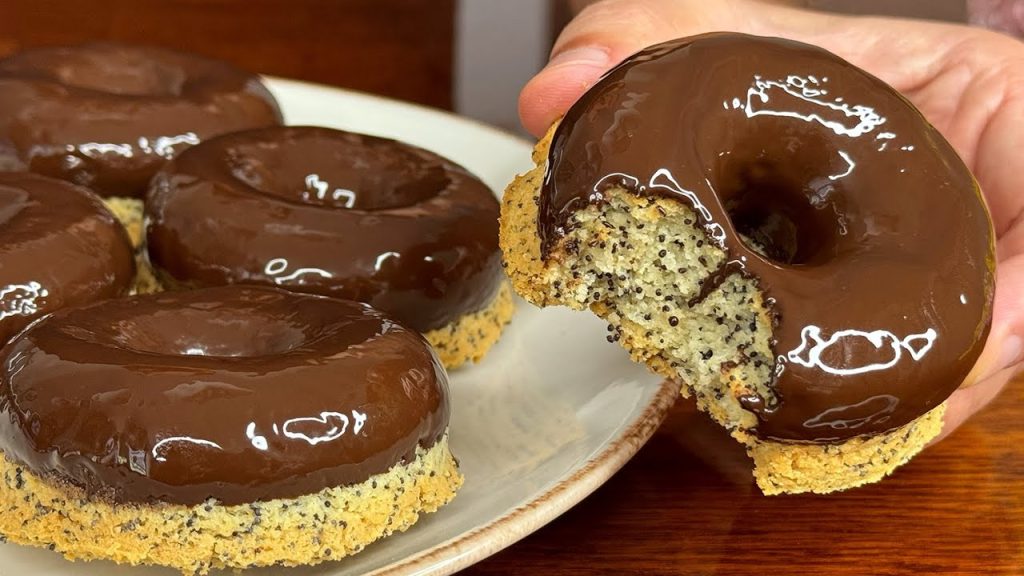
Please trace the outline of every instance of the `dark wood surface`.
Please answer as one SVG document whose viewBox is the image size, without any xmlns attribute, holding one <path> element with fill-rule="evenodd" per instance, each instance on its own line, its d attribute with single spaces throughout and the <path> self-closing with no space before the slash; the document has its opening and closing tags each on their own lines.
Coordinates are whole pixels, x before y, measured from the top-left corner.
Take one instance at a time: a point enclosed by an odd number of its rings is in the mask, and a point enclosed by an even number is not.
<svg viewBox="0 0 1024 576">
<path fill-rule="evenodd" d="M 664 425 L 630 463 L 592 496 L 549 525 L 506 550 L 463 572 L 467 576 L 518 574 L 573 575 L 621 574 L 636 575 L 686 574 L 716 576 L 878 576 L 919 574 L 1024 575 L 1024 381 L 1017 381 L 988 408 L 947 439 L 924 452 L 882 483 L 834 495 L 762 496 L 753 484 L 750 465 L 738 445 L 684 400 L 675 407 Z"/>
<path fill-rule="evenodd" d="M 0 56 L 26 46 L 73 43 L 91 40 L 114 40 L 190 50 L 227 60 L 249 70 L 356 89 L 443 108 L 452 106 L 454 15 L 455 0 L 0 0 Z"/>
</svg>

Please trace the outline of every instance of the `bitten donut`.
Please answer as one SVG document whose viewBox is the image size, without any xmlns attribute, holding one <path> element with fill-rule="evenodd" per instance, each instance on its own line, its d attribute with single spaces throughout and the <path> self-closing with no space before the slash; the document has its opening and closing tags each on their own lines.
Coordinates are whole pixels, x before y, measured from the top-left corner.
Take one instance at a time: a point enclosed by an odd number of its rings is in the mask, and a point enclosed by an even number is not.
<svg viewBox="0 0 1024 576">
<path fill-rule="evenodd" d="M 883 82 L 822 49 L 787 40 L 720 33 L 672 41 L 645 49 L 607 73 L 567 114 L 535 150 L 536 169 L 512 182 L 504 196 L 501 242 L 515 289 L 535 304 L 588 308 L 609 322 L 610 336 L 658 373 L 680 380 L 703 408 L 745 445 L 755 462 L 755 478 L 765 493 L 840 490 L 880 479 L 913 456 L 940 431 L 945 399 L 960 385 L 980 353 L 989 329 L 994 285 L 994 235 L 988 212 L 974 179 L 954 150 L 911 104 Z"/>
<path fill-rule="evenodd" d="M 312 564 L 356 553 L 369 543 L 412 525 L 422 513 L 431 512 L 451 500 L 463 480 L 446 443 L 450 409 L 446 373 L 424 338 L 364 304 L 261 287 L 226 287 L 128 297 L 58 311 L 34 324 L 0 351 L 0 534 L 12 542 L 48 547 L 72 559 L 110 559 L 119 563 L 164 565 L 192 574 L 204 574 L 214 568 Z"/>
<path fill-rule="evenodd" d="M 154 178 L 147 199 L 145 232 L 148 257 L 161 282 L 168 287 L 207 286 L 235 283 L 260 284 L 366 302 L 425 334 L 448 368 L 480 358 L 497 339 L 512 313 L 511 293 L 503 279 L 497 236 L 498 201 L 484 183 L 461 167 L 429 151 L 392 140 L 324 128 L 280 127 L 236 133 L 214 138 L 181 154 Z"/>
<path fill-rule="evenodd" d="M 245 129 L 281 124 L 279 106 L 257 76 L 220 61 L 165 49 L 109 43 L 96 43 L 73 46 L 33 48 L 0 60 L 0 170 L 28 170 L 85 186 L 105 197 L 143 197 L 150 177 L 169 159 L 184 149 L 214 135 Z M 138 212 L 138 202 L 113 201 L 115 210 L 127 213 Z"/>
<path fill-rule="evenodd" d="M 131 285 L 134 274 L 133 250 L 124 229 L 98 198 L 88 190 L 61 181 L 32 174 L 0 173 L 0 344 L 4 343 L 35 319 L 66 306 L 80 305 L 125 294 Z"/>
</svg>

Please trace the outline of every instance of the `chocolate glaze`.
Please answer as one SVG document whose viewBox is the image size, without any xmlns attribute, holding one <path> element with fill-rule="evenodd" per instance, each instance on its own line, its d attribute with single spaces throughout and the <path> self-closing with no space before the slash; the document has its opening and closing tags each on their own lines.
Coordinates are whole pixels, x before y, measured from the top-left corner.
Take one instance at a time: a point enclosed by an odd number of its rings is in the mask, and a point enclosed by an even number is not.
<svg viewBox="0 0 1024 576">
<path fill-rule="evenodd" d="M 599 199 L 610 185 L 680 199 L 695 207 L 709 236 L 728 251 L 727 267 L 757 279 L 776 317 L 774 398 L 747 397 L 742 403 L 759 417 L 757 432 L 764 439 L 825 442 L 887 431 L 907 423 L 942 402 L 961 383 L 981 351 L 990 326 L 994 276 L 994 235 L 986 207 L 972 176 L 950 145 L 904 98 L 882 82 L 822 49 L 786 40 L 719 33 L 668 42 L 641 51 L 608 73 L 572 107 L 554 134 L 540 206 L 539 227 L 546 255 L 563 235 L 570 214 Z"/>
<path fill-rule="evenodd" d="M 469 172 L 436 154 L 391 140 L 323 128 L 286 126 L 220 136 L 183 153 L 154 178 L 147 201 L 147 248 L 151 264 L 169 284 L 209 286 L 230 283 L 275 285 L 294 290 L 368 302 L 420 332 L 442 327 L 465 314 L 483 309 L 493 299 L 502 277 L 497 238 L 498 202 L 489 189 Z"/>
<path fill-rule="evenodd" d="M 124 229 L 96 196 L 87 190 L 64 182 L 32 174 L 16 173 L 0 173 L 0 343 L 4 343 L 35 319 L 65 306 L 79 305 L 122 295 L 128 290 L 134 275 L 134 259 L 130 241 Z"/>
<path fill-rule="evenodd" d="M 38 48 L 21 52 L 0 61 L 0 170 L 28 170 L 84 185 L 105 196 L 143 196 L 150 177 L 174 154 L 213 135 L 244 129 L 281 124 L 281 114 L 275 101 L 256 76 L 225 63 L 165 49 L 99 43 L 76 46 Z"/>
<path fill-rule="evenodd" d="M 212 498 L 229 505 L 311 494 L 325 488 L 357 483 L 412 457 L 418 445 L 432 446 L 447 429 L 449 406 L 446 374 L 422 337 L 363 304 L 258 287 L 224 287 L 132 297 L 58 312 L 37 323 L 0 351 L 0 450 L 37 473 L 83 488 L 88 493 L 120 502 L 167 502 L 194 505 Z"/>
</svg>

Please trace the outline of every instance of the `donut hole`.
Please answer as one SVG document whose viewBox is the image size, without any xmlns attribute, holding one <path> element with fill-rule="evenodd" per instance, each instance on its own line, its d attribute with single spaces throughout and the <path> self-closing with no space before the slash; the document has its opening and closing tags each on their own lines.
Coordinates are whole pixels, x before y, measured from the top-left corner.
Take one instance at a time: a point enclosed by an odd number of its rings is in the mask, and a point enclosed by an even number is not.
<svg viewBox="0 0 1024 576">
<path fill-rule="evenodd" d="M 154 312 L 118 321 L 113 327 L 113 339 L 118 346 L 140 352 L 161 355 L 186 356 L 203 356 L 221 358 L 242 358 L 278 355 L 294 350 L 308 341 L 306 331 L 284 319 L 251 311 L 185 308 L 179 310 Z"/>
<path fill-rule="evenodd" d="M 234 146 L 229 153 L 229 162 L 233 176 L 262 193 L 294 203 L 329 208 L 371 211 L 392 209 L 413 205 L 435 196 L 451 183 L 443 165 L 389 140 L 319 129 L 290 129 L 288 136 L 272 141 Z"/>
<path fill-rule="evenodd" d="M 40 69 L 54 80 L 66 86 L 122 96 L 180 96 L 186 79 L 184 70 L 170 63 L 154 59 L 153 55 L 140 51 L 101 46 L 71 51 L 49 62 L 41 63 Z"/>
<path fill-rule="evenodd" d="M 722 193 L 723 202 L 733 227 L 748 248 L 775 262 L 786 265 L 805 265 L 817 263 L 828 259 L 833 250 L 838 232 L 838 225 L 828 212 L 812 205 L 807 194 L 798 183 L 780 176 L 761 166 L 753 166 Z"/>
</svg>

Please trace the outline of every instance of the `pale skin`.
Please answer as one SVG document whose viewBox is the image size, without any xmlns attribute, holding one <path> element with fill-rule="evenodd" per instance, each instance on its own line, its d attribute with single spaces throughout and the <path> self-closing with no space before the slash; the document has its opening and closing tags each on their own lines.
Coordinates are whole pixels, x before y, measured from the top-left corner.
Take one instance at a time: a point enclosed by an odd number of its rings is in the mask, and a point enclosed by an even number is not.
<svg viewBox="0 0 1024 576">
<path fill-rule="evenodd" d="M 539 137 L 604 71 L 645 46 L 683 36 L 723 30 L 784 37 L 821 46 L 881 78 L 909 98 L 927 118 L 949 140 L 973 172 L 987 200 L 997 236 L 997 278 L 992 328 L 983 352 L 969 376 L 949 400 L 943 437 L 992 400 L 1021 371 L 1024 352 L 1024 117 L 1024 42 L 979 28 L 911 20 L 841 16 L 807 11 L 763 0 L 606 0 L 587 5 L 557 38 L 550 63 L 523 88 L 519 102 L 521 119 L 529 131 Z"/>
</svg>

